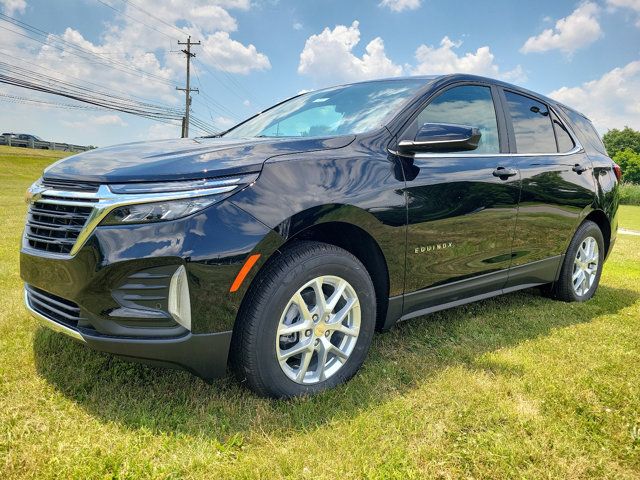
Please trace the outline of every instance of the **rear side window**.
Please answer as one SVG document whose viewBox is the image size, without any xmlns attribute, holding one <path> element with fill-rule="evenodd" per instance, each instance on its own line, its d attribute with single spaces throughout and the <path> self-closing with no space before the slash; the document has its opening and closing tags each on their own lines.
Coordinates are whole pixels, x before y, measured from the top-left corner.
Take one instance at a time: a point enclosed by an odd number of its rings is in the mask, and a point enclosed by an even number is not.
<svg viewBox="0 0 640 480">
<path fill-rule="evenodd" d="M 587 150 L 594 150 L 604 155 L 608 155 L 600 137 L 590 121 L 585 117 L 578 113 L 565 107 L 561 107 L 563 112 L 568 116 L 580 141 Z"/>
<path fill-rule="evenodd" d="M 496 115 L 490 87 L 471 85 L 465 85 L 448 89 L 433 100 L 419 113 L 416 121 L 413 126 L 415 130 L 426 123 L 440 123 L 466 125 L 479 128 L 481 135 L 479 146 L 471 153 L 499 153 L 500 150 Z"/>
<path fill-rule="evenodd" d="M 551 112 L 553 124 L 557 140 L 558 148 L 558 152 L 563 153 L 569 152 L 573 149 L 575 145 L 573 140 L 566 127 L 555 114 L 556 113 Z"/>
<path fill-rule="evenodd" d="M 507 103 L 507 109 L 512 121 L 515 137 L 517 153 L 557 153 L 557 147 L 550 113 L 546 105 L 528 97 L 511 92 L 505 91 Z"/>
</svg>

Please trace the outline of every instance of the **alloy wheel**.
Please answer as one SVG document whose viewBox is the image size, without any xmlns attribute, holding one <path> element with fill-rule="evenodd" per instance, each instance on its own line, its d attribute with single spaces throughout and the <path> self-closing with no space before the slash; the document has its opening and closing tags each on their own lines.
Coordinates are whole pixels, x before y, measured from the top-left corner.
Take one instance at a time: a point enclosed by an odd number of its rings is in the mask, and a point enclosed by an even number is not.
<svg viewBox="0 0 640 480">
<path fill-rule="evenodd" d="M 572 277 L 572 283 L 574 291 L 578 296 L 584 296 L 589 290 L 595 281 L 598 272 L 599 260 L 599 249 L 598 244 L 595 238 L 589 236 L 582 241 L 577 251 L 574 261 Z"/>
<path fill-rule="evenodd" d="M 353 287 L 345 280 L 336 276 L 320 276 L 306 283 L 289 300 L 280 318 L 276 335 L 276 355 L 281 368 L 288 378 L 299 384 L 315 384 L 326 380 L 336 374 L 348 360 L 357 342 L 360 328 L 361 316 L 359 299 Z"/>
</svg>

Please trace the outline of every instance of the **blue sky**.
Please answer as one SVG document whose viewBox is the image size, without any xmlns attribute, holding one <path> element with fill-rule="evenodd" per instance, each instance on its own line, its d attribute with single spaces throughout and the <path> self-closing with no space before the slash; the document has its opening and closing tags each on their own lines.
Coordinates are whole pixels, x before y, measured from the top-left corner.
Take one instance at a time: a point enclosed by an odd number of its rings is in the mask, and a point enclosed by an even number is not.
<svg viewBox="0 0 640 480">
<path fill-rule="evenodd" d="M 344 82 L 399 75 L 466 72 L 501 78 L 554 97 L 588 114 L 601 132 L 626 125 L 640 129 L 640 0 L 536 1 L 355 0 L 208 0 L 0 0 L 0 12 L 50 34 L 40 44 L 27 39 L 27 27 L 9 24 L 6 17 L 0 17 L 0 60 L 75 82 L 92 82 L 107 91 L 117 91 L 180 109 L 184 97 L 168 82 L 184 83 L 184 56 L 177 53 L 176 41 L 190 34 L 204 45 L 196 47 L 194 86 L 201 88 L 203 95 L 194 94 L 193 114 L 222 129 L 266 106 L 302 91 Z M 179 127 L 110 111 L 86 111 L 32 102 L 37 101 L 73 104 L 71 100 L 0 84 L 0 131 L 30 132 L 51 140 L 100 145 L 179 136 Z M 71 44 L 107 63 L 130 65 L 165 79 L 164 83 L 136 72 L 131 74 L 75 56 Z M 192 136 L 201 133 L 192 127 Z"/>
</svg>

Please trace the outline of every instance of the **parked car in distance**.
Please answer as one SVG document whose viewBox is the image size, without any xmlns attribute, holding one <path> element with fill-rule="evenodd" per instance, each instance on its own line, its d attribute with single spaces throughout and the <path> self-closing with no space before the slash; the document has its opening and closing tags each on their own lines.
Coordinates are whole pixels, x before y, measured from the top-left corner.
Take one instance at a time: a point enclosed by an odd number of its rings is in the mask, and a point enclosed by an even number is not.
<svg viewBox="0 0 640 480">
<path fill-rule="evenodd" d="M 283 102 L 214 137 L 129 144 L 90 151 L 64 159 L 48 167 L 28 191 L 30 206 L 20 255 L 27 309 L 50 327 L 92 347 L 119 356 L 187 369 L 207 380 L 225 373 L 228 364 L 244 384 L 262 396 L 285 397 L 313 394 L 347 381 L 363 364 L 375 330 L 387 330 L 399 321 L 525 288 L 541 286 L 562 301 L 587 301 L 596 292 L 604 262 L 616 239 L 620 169 L 608 156 L 590 120 L 564 104 L 507 83 L 476 76 L 458 74 L 368 81 L 301 94 Z"/>
<path fill-rule="evenodd" d="M 7 136 L 11 137 L 11 141 L 17 146 L 27 148 L 33 141 L 34 147 L 44 149 L 49 149 L 48 142 L 45 146 L 45 141 L 39 137 L 34 135 L 21 133 L 3 133 L 1 138 L 2 142 L 6 144 L 6 138 Z"/>
</svg>

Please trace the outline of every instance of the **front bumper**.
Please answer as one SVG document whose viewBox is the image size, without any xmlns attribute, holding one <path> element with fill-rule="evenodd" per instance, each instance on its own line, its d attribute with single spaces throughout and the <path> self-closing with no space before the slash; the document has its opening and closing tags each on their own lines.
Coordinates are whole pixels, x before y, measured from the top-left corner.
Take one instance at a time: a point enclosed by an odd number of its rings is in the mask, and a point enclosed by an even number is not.
<svg viewBox="0 0 640 480">
<path fill-rule="evenodd" d="M 281 244 L 280 236 L 231 203 L 224 202 L 212 206 L 195 215 L 174 221 L 139 225 L 97 227 L 75 256 L 52 255 L 23 246 L 20 257 L 21 276 L 25 284 L 25 301 L 27 310 L 48 327 L 71 337 L 96 350 L 147 363 L 185 369 L 205 379 L 210 379 L 225 374 L 233 326 L 243 297 L 252 277 L 248 277 L 242 289 L 232 293 L 228 290 L 247 257 L 256 252 L 262 253 L 263 262 Z M 167 311 L 169 293 L 168 280 L 176 269 L 184 266 L 190 295 L 191 325 L 190 331 L 175 322 Z M 53 310 L 42 309 L 43 301 L 48 302 Z M 255 265 L 252 274 L 258 271 L 260 265 Z M 73 309 L 74 317 L 67 315 Z"/>
<path fill-rule="evenodd" d="M 165 367 L 183 369 L 188 371 L 204 379 L 208 380 L 222 376 L 226 373 L 226 367 L 232 332 L 226 332 L 207 334 L 196 334 L 188 333 L 178 338 L 121 338 L 89 333 L 61 323 L 38 312 L 31 305 L 25 288 L 25 306 L 31 315 L 40 321 L 43 326 L 64 334 L 82 343 L 95 350 L 116 355 L 126 359 Z"/>
</svg>

